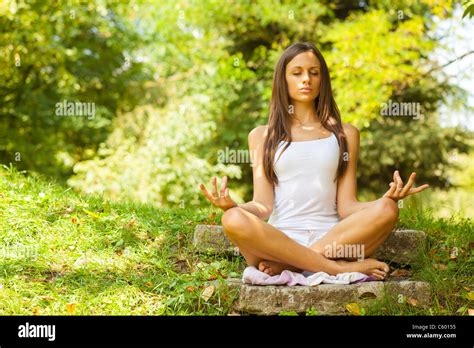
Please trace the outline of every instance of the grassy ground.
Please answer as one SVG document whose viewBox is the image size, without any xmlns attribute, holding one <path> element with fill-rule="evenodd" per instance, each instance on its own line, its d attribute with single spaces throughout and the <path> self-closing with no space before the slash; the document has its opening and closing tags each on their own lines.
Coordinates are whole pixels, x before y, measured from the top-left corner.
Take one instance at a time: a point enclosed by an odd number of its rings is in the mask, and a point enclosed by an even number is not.
<svg viewBox="0 0 474 348">
<path fill-rule="evenodd" d="M 221 213 L 212 208 L 192 209 L 187 208 L 157 209 L 152 206 L 132 203 L 111 203 L 99 197 L 78 195 L 62 187 L 4 168 L 0 170 L 0 315 L 227 315 L 236 294 L 221 288 L 210 287 L 208 281 L 240 276 L 245 266 L 243 258 L 203 255 L 198 256 L 191 247 L 193 231 L 196 224 L 220 224 Z M 429 246 L 426 252 L 420 253 L 419 262 L 412 268 L 413 278 L 432 282 L 434 305 L 429 309 L 421 309 L 409 299 L 385 299 L 362 311 L 367 314 L 386 315 L 436 314 L 467 315 L 468 308 L 473 308 L 473 226 L 470 220 L 458 218 L 447 220 L 433 219 L 428 212 L 420 213 L 407 206 L 401 210 L 400 225 L 425 230 L 429 237 Z M 307 315 L 317 315 L 317 311 L 309 310 Z"/>
</svg>

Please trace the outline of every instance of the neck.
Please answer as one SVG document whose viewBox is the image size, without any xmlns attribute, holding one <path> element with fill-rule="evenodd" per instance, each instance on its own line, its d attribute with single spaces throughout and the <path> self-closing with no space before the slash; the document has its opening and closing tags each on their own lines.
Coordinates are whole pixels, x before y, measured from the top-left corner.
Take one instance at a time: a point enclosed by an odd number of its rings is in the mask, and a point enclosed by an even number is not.
<svg viewBox="0 0 474 348">
<path fill-rule="evenodd" d="M 317 123 L 321 123 L 316 115 L 316 111 L 315 107 L 314 102 L 306 102 L 292 101 L 292 105 L 294 106 L 294 113 L 291 114 L 291 118 L 292 124 L 299 125 L 303 125 Z"/>
</svg>

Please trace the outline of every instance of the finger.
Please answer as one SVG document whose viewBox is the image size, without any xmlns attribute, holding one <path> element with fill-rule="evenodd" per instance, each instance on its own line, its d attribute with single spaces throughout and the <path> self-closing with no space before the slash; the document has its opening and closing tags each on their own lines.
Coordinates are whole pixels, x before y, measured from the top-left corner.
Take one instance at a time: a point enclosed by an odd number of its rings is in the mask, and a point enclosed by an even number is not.
<svg viewBox="0 0 474 348">
<path fill-rule="evenodd" d="M 212 195 L 214 198 L 218 198 L 219 196 L 217 190 L 217 178 L 214 176 L 212 179 Z"/>
<path fill-rule="evenodd" d="M 396 187 L 395 183 L 393 182 L 392 182 L 389 184 L 390 188 L 385 195 L 386 196 L 391 196 L 395 193 Z"/>
<path fill-rule="evenodd" d="M 416 176 L 416 174 L 414 171 L 410 176 L 407 183 L 404 187 L 401 193 L 400 192 L 401 196 L 405 196 L 409 191 L 413 184 Z"/>
<path fill-rule="evenodd" d="M 403 186 L 403 182 L 400 175 L 398 170 L 397 169 L 396 174 L 397 184 L 398 188 L 402 188 Z"/>
<path fill-rule="evenodd" d="M 396 193 L 395 191 L 396 197 L 399 197 L 402 189 L 403 189 L 403 182 L 401 178 L 398 170 L 395 172 L 396 176 Z"/>
<path fill-rule="evenodd" d="M 225 196 L 225 192 L 227 183 L 227 176 L 224 176 L 224 177 L 221 184 L 220 190 L 221 196 Z"/>
<path fill-rule="evenodd" d="M 206 197 L 207 197 L 212 203 L 214 199 L 211 195 L 207 190 L 205 186 L 201 182 L 200 187 Z"/>
<path fill-rule="evenodd" d="M 430 186 L 427 184 L 425 184 L 419 187 L 410 189 L 408 193 L 408 194 L 412 194 L 420 192 L 428 188 Z"/>
<path fill-rule="evenodd" d="M 394 171 L 393 176 L 393 182 L 392 189 L 393 189 L 391 194 L 394 195 L 396 195 L 397 187 L 397 171 Z"/>
</svg>

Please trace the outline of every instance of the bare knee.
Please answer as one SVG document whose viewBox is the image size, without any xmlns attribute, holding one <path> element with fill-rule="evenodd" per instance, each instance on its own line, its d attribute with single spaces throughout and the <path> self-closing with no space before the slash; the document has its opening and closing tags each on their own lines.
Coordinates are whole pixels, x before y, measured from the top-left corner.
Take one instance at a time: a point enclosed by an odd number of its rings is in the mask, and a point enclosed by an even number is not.
<svg viewBox="0 0 474 348">
<path fill-rule="evenodd" d="M 310 246 L 310 250 L 311 249 L 315 251 L 319 254 L 325 256 L 326 256 L 325 249 L 323 245 L 318 242 Z"/>
<path fill-rule="evenodd" d="M 225 211 L 222 217 L 221 221 L 224 231 L 228 235 L 237 236 L 241 234 L 244 228 L 246 223 L 247 217 L 243 211 L 243 209 L 239 207 L 235 207 Z"/>
</svg>

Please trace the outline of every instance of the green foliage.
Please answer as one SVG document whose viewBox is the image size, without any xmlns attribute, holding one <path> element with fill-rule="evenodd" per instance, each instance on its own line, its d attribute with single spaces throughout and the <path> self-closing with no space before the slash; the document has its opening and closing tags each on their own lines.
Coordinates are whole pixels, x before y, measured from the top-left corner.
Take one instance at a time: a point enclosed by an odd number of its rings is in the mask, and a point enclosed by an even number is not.
<svg viewBox="0 0 474 348">
<path fill-rule="evenodd" d="M 72 165 L 86 156 L 88 152 L 95 150 L 98 144 L 106 139 L 110 128 L 110 122 L 118 112 L 132 110 L 137 104 L 147 101 L 143 98 L 144 82 L 150 79 L 149 70 L 137 58 L 135 53 L 141 44 L 138 29 L 125 14 L 127 4 L 116 2 L 87 3 L 71 0 L 51 4 L 40 1 L 26 2 L 6 1 L 0 8 L 0 40 L 3 44 L 0 49 L 0 77 L 3 82 L 0 94 L 0 114 L 2 118 L 0 125 L 0 159 L 3 163 L 14 162 L 20 168 L 33 170 L 62 178 L 70 174 Z M 56 104 L 65 101 L 95 104 L 95 116 L 90 118 L 75 116 L 65 117 L 56 115 Z"/>
<path fill-rule="evenodd" d="M 465 9 L 463 14 L 462 17 L 463 18 L 467 16 L 469 16 L 469 18 L 472 18 L 474 15 L 474 1 L 470 0 L 466 0 L 463 5 L 463 6 Z"/>
<path fill-rule="evenodd" d="M 54 176 L 87 193 L 99 193 L 114 199 L 129 199 L 164 206 L 192 206 L 208 204 L 198 188 L 200 182 L 209 183 L 213 175 L 228 175 L 232 179 L 230 186 L 236 200 L 250 200 L 252 195 L 252 175 L 250 163 L 219 162 L 219 151 L 247 151 L 247 133 L 256 126 L 267 123 L 273 69 L 284 48 L 296 41 L 312 41 L 321 49 L 328 62 L 337 103 L 341 110 L 343 121 L 356 125 L 361 131 L 359 186 L 374 192 L 384 192 L 396 168 L 406 175 L 416 170 L 419 180 L 440 187 L 449 187 L 448 172 L 455 167 L 451 158 L 453 153 L 461 155 L 468 151 L 466 130 L 440 128 L 438 107 L 452 96 L 462 105 L 467 95 L 453 86 L 432 60 L 431 54 L 438 44 L 431 32 L 435 27 L 434 17 L 442 19 L 452 15 L 452 1 L 384 1 L 368 4 L 364 2 L 306 2 L 276 3 L 267 1 L 239 2 L 220 7 L 213 1 L 188 1 L 128 4 L 110 1 L 90 4 L 72 0 L 49 6 L 36 2 L 26 4 L 6 3 L 0 7 L 1 40 L 9 44 L 2 46 L 0 77 L 5 83 L 0 92 L 0 135 L 5 141 L 0 144 L 0 161 L 14 164 L 19 168 Z M 55 104 L 64 100 L 95 103 L 95 118 L 54 116 Z M 425 116 L 420 120 L 382 115 L 381 104 L 389 102 L 417 102 Z"/>
</svg>

